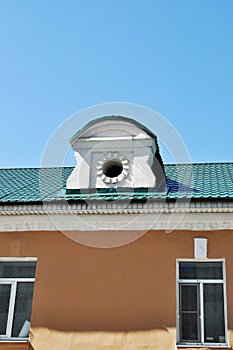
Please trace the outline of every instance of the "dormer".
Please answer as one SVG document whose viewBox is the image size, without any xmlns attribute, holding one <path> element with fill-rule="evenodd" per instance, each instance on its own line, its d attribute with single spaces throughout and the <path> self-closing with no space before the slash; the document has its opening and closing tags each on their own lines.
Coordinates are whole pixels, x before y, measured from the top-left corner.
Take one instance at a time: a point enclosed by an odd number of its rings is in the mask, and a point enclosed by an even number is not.
<svg viewBox="0 0 233 350">
<path fill-rule="evenodd" d="M 133 119 L 120 116 L 110 116 L 96 119 L 87 124 L 84 128 L 77 132 L 70 140 L 77 163 L 73 171 L 67 181 L 67 191 L 87 189 L 118 189 L 153 188 L 158 191 L 163 191 L 165 186 L 163 164 L 160 155 L 156 136 L 151 131 L 141 124 Z"/>
</svg>

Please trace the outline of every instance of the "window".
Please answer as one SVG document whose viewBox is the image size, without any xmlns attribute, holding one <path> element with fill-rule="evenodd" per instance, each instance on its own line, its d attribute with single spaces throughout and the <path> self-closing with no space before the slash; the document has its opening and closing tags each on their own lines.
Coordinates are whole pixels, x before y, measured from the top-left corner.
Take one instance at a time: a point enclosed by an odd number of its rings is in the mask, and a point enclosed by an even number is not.
<svg viewBox="0 0 233 350">
<path fill-rule="evenodd" d="M 177 260 L 177 340 L 178 344 L 186 344 L 211 345 L 227 345 L 227 325 L 226 312 L 225 269 L 224 260 L 211 260 L 206 261 L 182 260 Z"/>
<path fill-rule="evenodd" d="M 21 260 L 17 259 L 11 260 L 6 258 L 4 259 L 0 259 L 0 340 L 27 340 L 29 335 L 30 321 L 32 305 L 33 290 L 35 278 L 36 260 L 26 259 Z"/>
</svg>

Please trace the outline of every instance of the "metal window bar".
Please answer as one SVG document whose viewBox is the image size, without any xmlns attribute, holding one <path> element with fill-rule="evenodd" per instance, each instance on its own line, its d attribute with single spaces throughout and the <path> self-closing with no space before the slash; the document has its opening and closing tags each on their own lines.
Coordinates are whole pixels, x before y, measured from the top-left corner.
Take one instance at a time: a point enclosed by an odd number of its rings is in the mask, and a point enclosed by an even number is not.
<svg viewBox="0 0 233 350">
<path fill-rule="evenodd" d="M 210 345 L 228 345 L 227 332 L 227 317 L 226 298 L 226 294 L 225 271 L 225 261 L 222 259 L 211 259 L 210 262 L 217 261 L 222 263 L 223 275 L 223 279 L 203 279 L 199 280 L 193 279 L 179 279 L 179 262 L 190 262 L 195 260 L 191 259 L 178 259 L 177 262 L 177 292 L 179 296 L 177 300 L 178 304 L 177 311 L 177 342 L 180 343 L 187 344 L 191 343 L 194 344 L 195 342 L 189 340 L 181 339 L 181 311 L 180 307 L 181 303 L 181 297 L 180 286 L 185 284 L 190 285 L 197 285 L 199 290 L 199 321 L 200 319 L 199 327 L 200 335 L 199 339 L 201 340 L 195 343 L 197 344 L 206 345 L 209 343 L 205 342 L 204 322 L 204 295 L 203 286 L 206 284 L 223 284 L 223 303 L 224 307 L 225 341 L 221 343 L 222 342 L 216 343 L 210 343 Z"/>
</svg>

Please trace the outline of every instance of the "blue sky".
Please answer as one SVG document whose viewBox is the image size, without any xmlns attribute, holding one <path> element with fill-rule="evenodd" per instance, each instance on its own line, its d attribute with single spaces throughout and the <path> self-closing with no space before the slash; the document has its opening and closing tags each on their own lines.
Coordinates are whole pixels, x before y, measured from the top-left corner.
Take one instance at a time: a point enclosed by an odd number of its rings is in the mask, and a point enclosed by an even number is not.
<svg viewBox="0 0 233 350">
<path fill-rule="evenodd" d="M 128 0 L 67 0 L 36 1 L 24 0 L 1 0 L 0 5 L 0 100 L 1 132 L 0 145 L 1 153 L 0 167 L 30 167 L 39 166 L 44 147 L 58 125 L 75 113 L 96 104 L 121 101 L 143 105 L 160 113 L 178 130 L 187 147 L 193 162 L 233 161 L 233 20 L 233 0 L 146 0 L 142 1 Z M 76 124 L 74 133 L 83 126 L 81 121 Z M 168 161 L 164 150 L 165 162 Z M 156 124 L 152 131 L 156 133 Z"/>
</svg>

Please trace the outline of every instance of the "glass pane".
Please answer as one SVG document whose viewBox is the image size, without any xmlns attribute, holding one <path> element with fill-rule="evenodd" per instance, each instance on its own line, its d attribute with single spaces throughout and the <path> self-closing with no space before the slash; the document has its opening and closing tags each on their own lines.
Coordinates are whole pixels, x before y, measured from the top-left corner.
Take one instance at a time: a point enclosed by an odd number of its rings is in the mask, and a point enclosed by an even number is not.
<svg viewBox="0 0 233 350">
<path fill-rule="evenodd" d="M 183 262 L 179 263 L 179 278 L 182 279 L 223 279 L 222 262 Z"/>
<path fill-rule="evenodd" d="M 196 311 L 198 310 L 197 303 L 197 285 L 181 285 L 181 311 Z"/>
<path fill-rule="evenodd" d="M 12 337 L 28 337 L 29 335 L 29 324 L 31 315 L 32 303 L 33 291 L 34 283 L 32 282 L 21 282 L 17 284 L 16 300 L 15 305 L 13 325 L 12 333 Z"/>
<path fill-rule="evenodd" d="M 199 303 L 198 292 L 199 284 L 181 284 L 180 287 L 180 327 L 181 333 L 180 338 L 181 341 L 194 342 L 194 341 L 199 342 Z"/>
<path fill-rule="evenodd" d="M 199 341 L 198 330 L 198 318 L 196 313 L 185 313 L 181 315 L 181 333 L 182 331 L 181 337 L 181 341 L 194 342 L 194 341 L 197 342 Z"/>
<path fill-rule="evenodd" d="M 225 329 L 224 306 L 224 302 L 223 284 L 203 284 L 204 304 L 204 338 L 205 342 L 210 343 L 214 342 L 215 343 L 225 343 Z"/>
<path fill-rule="evenodd" d="M 35 276 L 36 262 L 0 262 L 0 278 L 34 278 Z"/>
<path fill-rule="evenodd" d="M 10 298 L 11 288 L 11 284 L 0 284 L 0 333 L 1 335 L 5 335 L 7 326 L 8 314 Z"/>
</svg>

